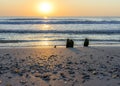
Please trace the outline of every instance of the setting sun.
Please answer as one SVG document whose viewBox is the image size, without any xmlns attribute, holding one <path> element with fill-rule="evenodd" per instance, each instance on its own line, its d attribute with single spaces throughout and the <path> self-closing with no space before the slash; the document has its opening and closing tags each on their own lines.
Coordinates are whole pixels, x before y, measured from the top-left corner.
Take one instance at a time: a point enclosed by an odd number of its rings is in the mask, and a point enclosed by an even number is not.
<svg viewBox="0 0 120 86">
<path fill-rule="evenodd" d="M 47 2 L 44 2 L 40 4 L 39 7 L 40 12 L 44 14 L 48 14 L 51 13 L 53 8 L 51 3 Z"/>
</svg>

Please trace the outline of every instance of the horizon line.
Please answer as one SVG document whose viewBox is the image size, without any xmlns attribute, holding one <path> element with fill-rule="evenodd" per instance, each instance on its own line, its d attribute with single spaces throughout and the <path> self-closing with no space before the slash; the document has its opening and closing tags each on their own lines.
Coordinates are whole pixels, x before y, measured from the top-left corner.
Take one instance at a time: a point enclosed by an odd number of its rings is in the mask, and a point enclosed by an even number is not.
<svg viewBox="0 0 120 86">
<path fill-rule="evenodd" d="M 120 16 L 0 16 L 1 17 L 120 17 Z"/>
</svg>

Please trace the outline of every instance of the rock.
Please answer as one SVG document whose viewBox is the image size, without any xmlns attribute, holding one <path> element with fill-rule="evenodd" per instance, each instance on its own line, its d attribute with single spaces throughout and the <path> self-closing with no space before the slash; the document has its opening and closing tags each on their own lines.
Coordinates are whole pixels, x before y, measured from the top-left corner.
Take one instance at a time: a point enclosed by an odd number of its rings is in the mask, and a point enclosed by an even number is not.
<svg viewBox="0 0 120 86">
<path fill-rule="evenodd" d="M 111 79 L 108 78 L 105 80 L 109 81 Z"/>
<path fill-rule="evenodd" d="M 60 73 L 60 74 L 62 78 L 66 78 L 64 74 L 65 73 Z"/>
<path fill-rule="evenodd" d="M 96 69 L 88 68 L 87 71 L 91 72 L 95 70 Z"/>
<path fill-rule="evenodd" d="M 85 80 L 86 80 L 90 79 L 90 75 L 85 75 L 87 74 L 83 75 L 82 79 L 83 78 Z"/>
<path fill-rule="evenodd" d="M 66 48 L 73 48 L 74 46 L 74 41 L 69 39 L 67 39 L 66 46 Z"/>
<path fill-rule="evenodd" d="M 50 80 L 50 76 L 48 75 L 45 75 L 41 76 L 42 79 L 46 81 L 49 81 Z"/>
<path fill-rule="evenodd" d="M 49 86 L 52 86 L 50 83 Z"/>
<path fill-rule="evenodd" d="M 56 48 L 56 45 L 53 47 Z"/>
<path fill-rule="evenodd" d="M 53 74 L 57 74 L 58 72 L 57 71 L 53 71 Z"/>
<path fill-rule="evenodd" d="M 107 69 L 107 66 L 102 64 L 101 63 L 100 68 Z"/>
<path fill-rule="evenodd" d="M 58 64 L 58 65 L 55 66 L 59 68 L 62 69 L 62 64 Z"/>
<path fill-rule="evenodd" d="M 0 70 L 0 74 L 3 74 L 5 72 L 1 71 Z"/>
<path fill-rule="evenodd" d="M 53 80 L 56 80 L 56 78 L 53 78 Z"/>
<path fill-rule="evenodd" d="M 9 76 L 7 77 L 10 79 L 13 77 Z"/>
<path fill-rule="evenodd" d="M 100 75 L 103 76 L 108 76 L 106 74 L 101 72 Z"/>
<path fill-rule="evenodd" d="M 41 77 L 40 73 L 35 73 L 34 76 L 37 77 Z"/>
<path fill-rule="evenodd" d="M 20 60 L 23 62 L 26 60 L 24 59 Z"/>
<path fill-rule="evenodd" d="M 76 65 L 80 64 L 76 62 L 75 62 Z"/>
<path fill-rule="evenodd" d="M 17 68 L 12 71 L 15 73 L 19 73 L 19 69 Z"/>
<path fill-rule="evenodd" d="M 30 78 L 29 74 L 26 74 L 25 77 L 28 78 L 29 77 Z"/>
<path fill-rule="evenodd" d="M 84 47 L 88 47 L 89 45 L 89 39 L 85 38 L 84 43 Z"/>
<path fill-rule="evenodd" d="M 110 57 L 110 59 L 113 59 L 115 57 Z"/>
<path fill-rule="evenodd" d="M 35 86 L 35 84 L 36 83 L 32 82 L 32 86 Z"/>
<path fill-rule="evenodd" d="M 113 77 L 111 78 L 115 78 L 114 79 L 118 77 L 118 75 L 116 74 L 111 76 Z"/>
<path fill-rule="evenodd" d="M 97 71 L 93 71 L 92 73 L 93 75 L 97 75 L 99 73 Z"/>
<path fill-rule="evenodd" d="M 35 70 L 31 70 L 31 73 L 34 74 L 35 72 Z"/>
<path fill-rule="evenodd" d="M 21 85 L 22 84 L 26 84 L 27 82 L 24 80 L 20 80 Z"/>
<path fill-rule="evenodd" d="M 22 72 L 18 72 L 19 77 L 20 76 L 23 76 L 23 73 Z"/>
<path fill-rule="evenodd" d="M 108 61 L 105 62 L 110 64 L 110 62 Z"/>
<path fill-rule="evenodd" d="M 68 64 L 74 64 L 70 61 L 68 62 L 66 63 Z"/>
<path fill-rule="evenodd" d="M 67 82 L 68 81 L 63 82 L 66 84 Z"/>
<path fill-rule="evenodd" d="M 70 73 L 68 74 L 74 74 L 76 73 L 72 70 L 67 71 Z"/>
</svg>

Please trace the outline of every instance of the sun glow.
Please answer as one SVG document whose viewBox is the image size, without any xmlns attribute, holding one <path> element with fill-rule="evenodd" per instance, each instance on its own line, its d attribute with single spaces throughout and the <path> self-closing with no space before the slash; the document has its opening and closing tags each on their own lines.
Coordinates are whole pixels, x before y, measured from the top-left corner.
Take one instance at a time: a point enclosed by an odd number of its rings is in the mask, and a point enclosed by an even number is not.
<svg viewBox="0 0 120 86">
<path fill-rule="evenodd" d="M 48 2 L 44 2 L 39 5 L 39 9 L 42 14 L 48 14 L 52 12 L 53 8 L 52 4 Z"/>
</svg>

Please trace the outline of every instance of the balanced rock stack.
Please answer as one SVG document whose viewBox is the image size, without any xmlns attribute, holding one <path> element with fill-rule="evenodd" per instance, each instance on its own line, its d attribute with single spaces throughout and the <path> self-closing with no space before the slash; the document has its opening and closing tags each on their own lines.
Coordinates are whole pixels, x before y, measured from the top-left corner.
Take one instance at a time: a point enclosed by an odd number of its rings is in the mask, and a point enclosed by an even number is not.
<svg viewBox="0 0 120 86">
<path fill-rule="evenodd" d="M 89 39 L 86 38 L 84 42 L 84 47 L 88 47 L 89 45 Z"/>
<path fill-rule="evenodd" d="M 74 46 L 74 41 L 70 39 L 67 39 L 66 46 L 66 48 L 73 48 Z"/>
</svg>

